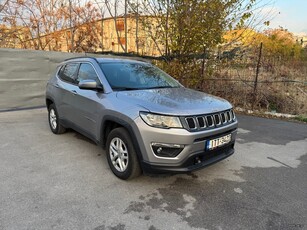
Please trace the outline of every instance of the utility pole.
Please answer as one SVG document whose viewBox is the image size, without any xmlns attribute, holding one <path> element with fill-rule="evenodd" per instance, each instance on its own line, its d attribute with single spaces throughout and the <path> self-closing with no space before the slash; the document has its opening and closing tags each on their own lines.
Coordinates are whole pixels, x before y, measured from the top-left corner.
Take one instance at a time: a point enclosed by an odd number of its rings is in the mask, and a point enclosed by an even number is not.
<svg viewBox="0 0 307 230">
<path fill-rule="evenodd" d="M 261 41 L 260 46 L 258 60 L 256 69 L 256 73 L 254 85 L 254 94 L 256 94 L 257 90 L 258 77 L 259 75 L 261 61 L 262 53 L 263 44 Z"/>
<path fill-rule="evenodd" d="M 169 12 L 170 0 L 167 0 L 166 18 L 166 22 L 165 35 L 165 53 L 167 57 L 169 53 L 168 51 L 169 49 L 168 45 L 169 47 L 168 42 L 168 38 L 169 22 Z"/>
<path fill-rule="evenodd" d="M 124 21 L 125 19 L 124 25 L 125 23 L 125 29 L 124 27 L 125 31 L 125 52 L 126 54 L 128 50 L 127 47 L 127 10 L 128 2 L 127 1 L 129 0 L 125 0 L 125 16 Z"/>
<path fill-rule="evenodd" d="M 104 37 L 103 39 L 104 33 L 104 13 L 102 13 L 101 26 L 101 48 L 103 52 L 104 50 Z"/>
<path fill-rule="evenodd" d="M 136 35 L 135 33 L 136 39 L 136 51 L 138 55 L 139 53 L 139 43 L 138 32 L 139 16 L 139 1 L 137 0 L 136 11 Z"/>
<path fill-rule="evenodd" d="M 260 70 L 261 62 L 262 54 L 263 44 L 261 41 L 260 46 L 258 60 L 256 70 L 256 74 L 254 84 L 254 96 L 252 104 L 252 110 L 253 110 L 256 103 L 257 97 L 257 92 L 258 78 Z"/>
<path fill-rule="evenodd" d="M 69 12 L 70 16 L 70 25 L 71 41 L 71 51 L 73 54 L 74 50 L 74 36 L 73 32 L 74 33 L 72 25 L 72 3 L 71 1 L 73 0 L 69 0 L 69 10 L 70 14 Z"/>
</svg>

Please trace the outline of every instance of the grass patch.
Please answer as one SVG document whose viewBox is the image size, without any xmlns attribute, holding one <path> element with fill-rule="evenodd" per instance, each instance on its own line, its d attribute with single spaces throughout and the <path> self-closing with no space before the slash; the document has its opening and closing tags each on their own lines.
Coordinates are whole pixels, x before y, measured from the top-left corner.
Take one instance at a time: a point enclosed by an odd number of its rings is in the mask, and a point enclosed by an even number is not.
<svg viewBox="0 0 307 230">
<path fill-rule="evenodd" d="M 307 115 L 301 115 L 297 116 L 294 118 L 295 120 L 307 123 Z"/>
</svg>

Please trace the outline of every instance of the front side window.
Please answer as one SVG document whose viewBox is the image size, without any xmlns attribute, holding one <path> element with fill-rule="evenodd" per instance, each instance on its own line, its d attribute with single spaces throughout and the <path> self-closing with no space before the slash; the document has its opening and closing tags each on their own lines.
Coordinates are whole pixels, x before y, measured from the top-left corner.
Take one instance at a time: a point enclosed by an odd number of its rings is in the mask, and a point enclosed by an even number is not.
<svg viewBox="0 0 307 230">
<path fill-rule="evenodd" d="M 80 82 L 82 80 L 95 80 L 100 86 L 100 82 L 96 73 L 92 65 L 88 63 L 82 63 L 80 66 L 77 78 L 77 82 Z"/>
<path fill-rule="evenodd" d="M 130 63 L 120 62 L 118 63 L 101 63 L 99 64 L 104 74 L 113 90 L 132 90 L 143 89 L 166 88 L 172 88 L 181 87 L 181 85 L 174 79 L 164 72 L 158 68 L 150 64 L 146 63 Z"/>
<path fill-rule="evenodd" d="M 75 79 L 79 64 L 77 63 L 72 63 L 68 64 L 64 65 L 66 66 L 62 66 L 59 72 L 59 77 L 63 80 L 71 83 L 75 83 Z"/>
</svg>

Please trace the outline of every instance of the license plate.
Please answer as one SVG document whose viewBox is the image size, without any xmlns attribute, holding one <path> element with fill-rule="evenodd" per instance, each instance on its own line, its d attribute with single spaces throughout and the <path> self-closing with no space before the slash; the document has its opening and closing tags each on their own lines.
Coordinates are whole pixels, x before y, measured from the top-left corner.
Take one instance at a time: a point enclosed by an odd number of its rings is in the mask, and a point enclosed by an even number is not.
<svg viewBox="0 0 307 230">
<path fill-rule="evenodd" d="M 231 140 L 231 134 L 229 134 L 227 135 L 222 137 L 207 141 L 206 144 L 206 148 L 207 150 L 211 150 L 224 145 L 229 143 Z"/>
</svg>

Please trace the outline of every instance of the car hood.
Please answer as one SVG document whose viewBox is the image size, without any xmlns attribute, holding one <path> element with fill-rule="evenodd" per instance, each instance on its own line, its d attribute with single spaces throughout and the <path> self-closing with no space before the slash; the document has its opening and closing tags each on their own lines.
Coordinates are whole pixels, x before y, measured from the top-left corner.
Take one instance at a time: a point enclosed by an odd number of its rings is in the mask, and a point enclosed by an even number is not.
<svg viewBox="0 0 307 230">
<path fill-rule="evenodd" d="M 214 112 L 226 110 L 232 107 L 230 103 L 224 99 L 201 92 L 182 87 L 178 88 L 152 89 L 143 90 L 125 91 L 117 92 L 117 98 L 124 101 L 128 104 L 134 104 L 145 108 L 149 111 L 155 113 L 165 114 L 172 115 L 192 115 L 212 113 Z"/>
</svg>

